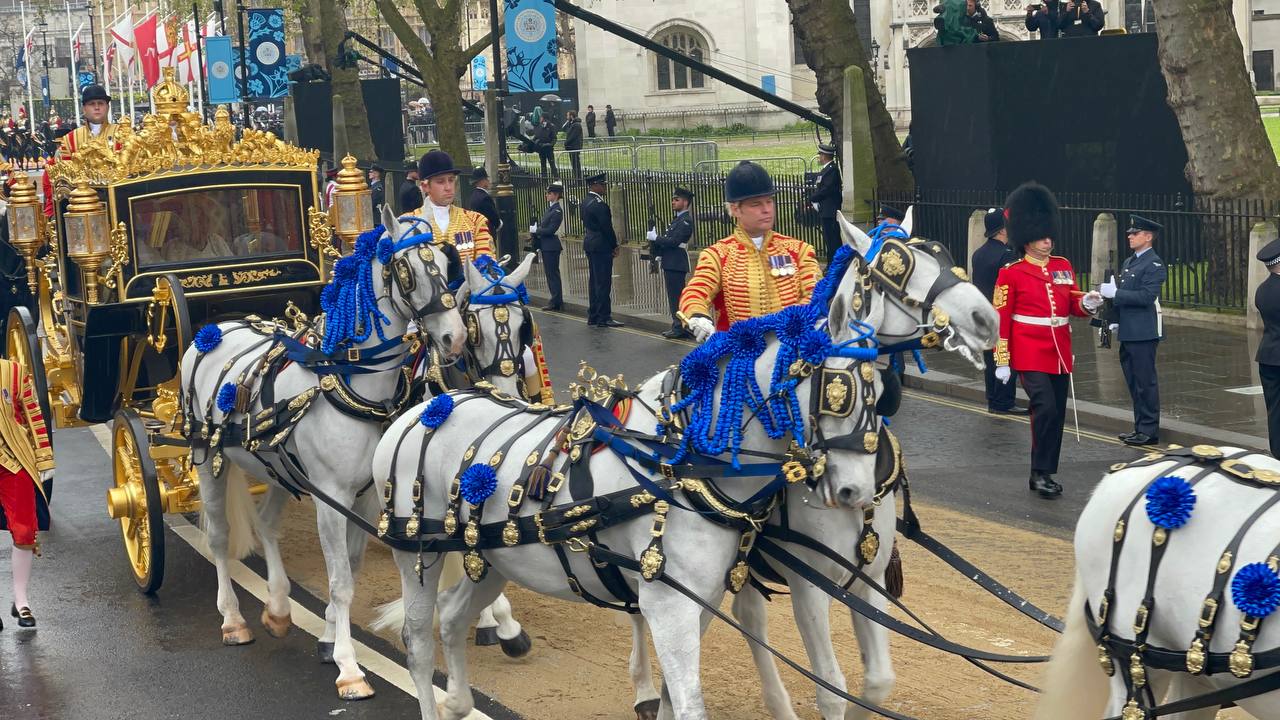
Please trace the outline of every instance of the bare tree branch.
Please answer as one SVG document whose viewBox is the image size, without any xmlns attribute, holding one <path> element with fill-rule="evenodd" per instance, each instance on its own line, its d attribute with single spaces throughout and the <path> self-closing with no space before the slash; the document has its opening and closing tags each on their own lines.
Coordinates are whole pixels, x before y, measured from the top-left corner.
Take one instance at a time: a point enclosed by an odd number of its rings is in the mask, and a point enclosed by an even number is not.
<svg viewBox="0 0 1280 720">
<path fill-rule="evenodd" d="M 462 63 L 463 69 L 470 64 L 471 60 L 484 51 L 491 45 L 490 32 L 486 34 L 471 44 L 467 49 L 462 52 Z M 500 38 L 504 35 L 505 29 L 500 25 L 498 29 L 498 34 Z"/>
<path fill-rule="evenodd" d="M 393 0 L 376 0 L 377 7 L 389 26 L 412 56 L 412 47 L 415 43 L 421 46 L 421 51 L 430 57 L 431 53 L 408 22 Z M 434 36 L 434 31 L 428 23 L 428 31 Z M 421 5 L 423 1 L 417 0 L 416 4 Z"/>
</svg>

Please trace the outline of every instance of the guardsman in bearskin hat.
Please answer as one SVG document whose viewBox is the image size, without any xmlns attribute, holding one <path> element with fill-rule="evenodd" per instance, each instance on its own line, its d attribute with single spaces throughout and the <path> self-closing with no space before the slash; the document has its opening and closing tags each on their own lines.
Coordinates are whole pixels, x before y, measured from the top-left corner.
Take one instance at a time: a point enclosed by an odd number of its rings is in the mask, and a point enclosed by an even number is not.
<svg viewBox="0 0 1280 720">
<path fill-rule="evenodd" d="M 51 490 L 54 465 L 54 458 L 48 434 L 31 377 L 21 364 L 0 358 L 0 512 L 0 527 L 7 527 L 13 538 L 12 569 L 14 597 L 10 612 L 20 627 L 35 627 L 36 621 L 29 607 L 27 588 L 34 558 L 38 553 L 37 530 L 48 530 L 48 494 Z"/>
<path fill-rule="evenodd" d="M 1087 294 L 1077 289 L 1073 268 L 1066 258 L 1050 254 L 1059 229 L 1059 212 L 1055 197 L 1047 188 L 1033 182 L 1024 184 L 1010 194 L 1005 205 L 1006 227 L 1011 246 L 1024 257 L 999 270 L 992 302 L 1000 317 L 999 340 L 995 351 L 996 379 L 1007 384 L 1016 370 L 1030 401 L 1032 440 L 1029 488 L 1045 498 L 1059 497 L 1063 488 L 1053 477 L 1058 467 L 1073 360 L 1069 316 L 1089 317 L 1103 302 L 1097 291 Z"/>
<path fill-rule="evenodd" d="M 454 205 L 457 189 L 457 179 L 462 170 L 456 169 L 451 156 L 441 150 L 432 150 L 422 156 L 418 165 L 425 203 L 413 213 L 427 218 L 437 242 L 443 241 L 455 246 L 463 262 L 473 262 L 478 255 L 493 255 L 491 228 L 483 215 Z"/>
<path fill-rule="evenodd" d="M 94 84 L 83 88 L 81 100 L 83 124 L 70 132 L 62 135 L 58 143 L 56 158 L 69 158 L 82 146 L 97 138 L 103 138 L 114 150 L 114 139 L 116 132 L 116 126 L 110 122 L 109 114 L 111 98 L 101 85 Z M 46 172 L 43 179 L 46 217 L 52 218 L 54 211 L 52 186 Z M 57 161 L 51 158 L 50 163 Z"/>
<path fill-rule="evenodd" d="M 732 169 L 726 179 L 725 191 L 726 207 L 736 224 L 734 233 L 702 251 L 693 274 L 680 297 L 680 312 L 688 328 L 700 343 L 714 332 L 725 329 L 738 320 L 770 314 L 788 306 L 807 302 L 820 275 L 814 248 L 806 242 L 773 232 L 775 216 L 774 185 L 767 171 L 757 164 L 745 161 Z"/>
</svg>

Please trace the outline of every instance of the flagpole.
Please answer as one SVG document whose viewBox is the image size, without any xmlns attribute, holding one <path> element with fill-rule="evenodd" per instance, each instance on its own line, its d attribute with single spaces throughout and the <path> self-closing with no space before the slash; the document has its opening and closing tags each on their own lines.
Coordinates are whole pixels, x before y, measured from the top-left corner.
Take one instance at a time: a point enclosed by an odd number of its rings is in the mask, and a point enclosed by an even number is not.
<svg viewBox="0 0 1280 720">
<path fill-rule="evenodd" d="M 30 131 L 34 137 L 35 130 L 34 114 L 34 99 L 30 74 L 31 62 L 30 54 L 27 50 L 26 45 L 28 37 L 27 26 L 25 16 L 25 2 L 20 2 L 20 8 L 24 35 L 23 44 L 23 48 L 27 78 L 28 101 L 27 106 L 27 114 Z"/>
<path fill-rule="evenodd" d="M 120 19 L 120 14 L 118 10 L 117 0 L 112 0 L 113 6 L 112 37 L 111 46 L 115 47 L 116 43 L 114 30 Z M 120 107 L 118 117 L 125 116 L 126 112 L 126 100 L 125 96 L 128 92 L 120 92 Z M 127 75 L 128 70 L 127 66 L 124 74 L 118 72 L 119 61 L 123 58 L 117 48 L 116 56 L 117 80 L 119 81 L 124 79 L 121 75 Z M 129 116 L 130 125 L 132 123 L 132 116 Z"/>
<path fill-rule="evenodd" d="M 99 35 L 101 42 L 103 56 L 102 57 L 102 63 L 104 87 L 109 98 L 111 89 L 110 76 L 110 71 L 107 61 L 107 55 L 109 47 L 105 37 L 106 30 L 104 0 L 99 0 L 98 4 L 99 16 Z M 110 122 L 109 116 L 107 121 Z"/>
<path fill-rule="evenodd" d="M 76 50 L 75 46 L 78 30 L 74 32 L 71 29 L 72 19 L 69 0 L 64 3 L 68 22 L 69 42 L 70 70 L 69 77 L 72 91 L 75 114 L 76 125 L 79 126 L 81 121 L 80 104 L 78 101 L 78 95 L 75 91 L 78 85 L 78 75 L 76 69 Z"/>
</svg>

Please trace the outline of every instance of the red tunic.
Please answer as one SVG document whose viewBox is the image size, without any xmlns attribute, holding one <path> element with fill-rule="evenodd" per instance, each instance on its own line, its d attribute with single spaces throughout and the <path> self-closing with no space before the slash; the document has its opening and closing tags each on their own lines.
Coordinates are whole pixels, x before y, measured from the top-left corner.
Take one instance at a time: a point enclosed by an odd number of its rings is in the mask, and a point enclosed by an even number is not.
<svg viewBox="0 0 1280 720">
<path fill-rule="evenodd" d="M 1010 365 L 1017 372 L 1070 373 L 1073 367 L 1069 315 L 1090 317 L 1082 304 L 1084 293 L 1076 288 L 1076 280 L 1070 263 L 1065 257 L 1051 256 L 1042 266 L 1028 256 L 1012 263 L 1000 270 L 992 301 L 1000 317 L 999 341 L 995 351 L 995 361 L 998 366 Z"/>
</svg>

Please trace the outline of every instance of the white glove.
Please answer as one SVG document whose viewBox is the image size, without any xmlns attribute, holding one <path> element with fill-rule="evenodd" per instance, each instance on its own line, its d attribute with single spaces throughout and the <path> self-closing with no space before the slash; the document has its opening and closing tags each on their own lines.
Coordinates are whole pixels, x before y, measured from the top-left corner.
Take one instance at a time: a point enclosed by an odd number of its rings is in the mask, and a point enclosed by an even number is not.
<svg viewBox="0 0 1280 720">
<path fill-rule="evenodd" d="M 1009 366 L 1000 366 L 995 369 L 995 377 L 1003 384 L 1007 384 L 1011 378 L 1011 370 Z"/>
<path fill-rule="evenodd" d="M 716 332 L 715 326 L 709 318 L 703 317 L 694 317 L 689 320 L 687 324 L 688 328 L 693 334 L 696 340 L 701 343 L 706 341 L 710 336 Z"/>
<path fill-rule="evenodd" d="M 1119 327 L 1118 323 L 1112 323 L 1107 327 L 1111 331 L 1117 331 Z"/>
<path fill-rule="evenodd" d="M 1096 291 L 1091 291 L 1084 296 L 1082 300 L 1082 304 L 1085 309 L 1090 312 L 1096 311 L 1103 303 L 1103 297 Z"/>
<path fill-rule="evenodd" d="M 537 231 L 537 225 L 536 223 L 532 223 L 529 227 L 529 232 L 534 235 Z"/>
<path fill-rule="evenodd" d="M 651 229 L 647 232 L 645 237 L 647 241 L 651 242 L 656 241 L 657 237 L 656 231 Z"/>
<path fill-rule="evenodd" d="M 51 469 L 40 471 L 40 480 L 42 483 L 46 482 L 50 480 L 54 477 L 54 471 L 55 470 Z"/>
<path fill-rule="evenodd" d="M 8 201 L 0 197 L 0 217 L 4 217 L 7 213 Z"/>
<path fill-rule="evenodd" d="M 1102 297 L 1110 299 L 1115 297 L 1117 288 L 1114 281 L 1109 281 L 1101 284 L 1098 291 Z"/>
<path fill-rule="evenodd" d="M 814 211 L 818 211 L 819 209 L 819 204 L 817 203 L 811 203 L 811 206 Z"/>
</svg>

